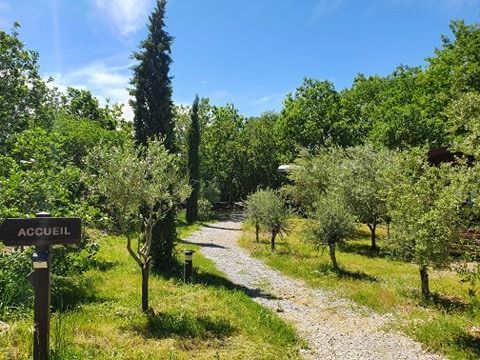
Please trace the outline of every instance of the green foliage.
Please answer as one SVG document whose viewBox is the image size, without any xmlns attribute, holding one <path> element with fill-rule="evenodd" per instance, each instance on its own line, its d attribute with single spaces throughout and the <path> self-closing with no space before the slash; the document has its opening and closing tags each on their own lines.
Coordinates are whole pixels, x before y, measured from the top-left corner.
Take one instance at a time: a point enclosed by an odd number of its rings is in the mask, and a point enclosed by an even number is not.
<svg viewBox="0 0 480 360">
<path fill-rule="evenodd" d="M 140 45 L 140 50 L 132 56 L 138 62 L 133 68 L 133 77 L 131 81 L 133 88 L 129 91 L 134 98 L 130 102 L 134 111 L 134 121 L 135 137 L 138 143 L 147 145 L 149 140 L 159 136 L 163 138 L 165 148 L 169 151 L 174 151 L 174 130 L 171 79 L 169 75 L 169 71 L 172 60 L 170 56 L 173 38 L 165 30 L 165 0 L 157 0 L 156 7 L 150 16 L 148 28 L 149 32 L 147 37 Z M 175 210 L 173 207 L 171 212 L 165 215 L 164 219 L 153 229 L 153 265 L 156 272 L 168 270 L 174 262 L 173 251 L 176 238 L 175 221 Z"/>
<path fill-rule="evenodd" d="M 349 135 L 349 127 L 340 117 L 340 96 L 335 90 L 333 84 L 327 81 L 321 81 L 310 79 L 304 79 L 303 85 L 296 89 L 295 94 L 289 94 L 284 101 L 284 110 L 276 128 L 284 161 L 293 161 L 298 154 L 300 148 L 305 148 L 309 150 L 313 150 L 326 145 L 333 145 L 348 146 L 351 142 Z"/>
<path fill-rule="evenodd" d="M 460 167 L 455 168 L 450 164 L 444 164 L 440 167 L 433 167 L 428 165 L 425 159 L 410 153 L 406 153 L 398 157 L 388 170 L 389 174 L 389 185 L 387 199 L 389 211 L 392 217 L 392 236 L 389 240 L 389 246 L 394 255 L 404 260 L 416 263 L 420 268 L 422 279 L 422 291 L 424 295 L 429 295 L 427 268 L 432 267 L 445 266 L 450 260 L 451 249 L 454 244 L 459 242 L 460 231 L 466 229 L 469 220 L 467 214 L 468 207 L 464 206 L 469 196 L 471 183 L 467 179 L 464 170 Z"/>
<path fill-rule="evenodd" d="M 11 141 L 12 136 L 32 126 L 39 126 L 47 128 L 51 125 L 52 111 L 50 95 L 46 85 L 39 74 L 38 69 L 38 54 L 25 48 L 18 36 L 19 25 L 16 23 L 11 34 L 0 30 L 0 118 L 2 122 L 0 129 L 0 149 L 4 150 L 7 143 Z"/>
<path fill-rule="evenodd" d="M 259 226 L 264 227 L 271 235 L 271 249 L 275 250 L 275 240 L 277 235 L 285 231 L 287 227 L 287 220 L 289 213 L 285 206 L 285 202 L 281 196 L 275 191 L 270 189 L 259 190 L 255 193 L 250 195 L 247 200 L 246 211 L 247 219 L 254 223 L 256 230 L 256 238 L 258 242 L 258 234 Z"/>
<path fill-rule="evenodd" d="M 32 304 L 33 300 L 33 291 L 31 286 L 26 277 L 31 270 L 31 253 L 16 251 L 10 253 L 0 254 L 0 314 L 4 315 L 13 310 L 23 310 Z"/>
<path fill-rule="evenodd" d="M 143 311 L 148 311 L 148 280 L 152 256 L 153 230 L 160 220 L 176 205 L 185 200 L 191 190 L 179 173 L 178 161 L 173 154 L 169 154 L 159 140 L 150 140 L 147 147 L 140 146 L 136 147 L 132 141 L 126 142 L 121 146 L 107 147 L 100 147 L 93 150 L 87 159 L 91 172 L 91 177 L 95 180 L 91 182 L 93 191 L 104 197 L 108 205 L 110 214 L 122 233 L 127 237 L 127 250 L 142 270 L 143 283 L 142 290 L 142 307 Z M 136 247 L 132 242 L 138 233 Z"/>
<path fill-rule="evenodd" d="M 200 198 L 198 201 L 198 220 L 203 221 L 207 221 L 213 219 L 215 214 L 212 203 L 208 200 L 205 198 Z"/>
<path fill-rule="evenodd" d="M 174 126 L 172 119 L 171 80 L 169 74 L 170 65 L 172 61 L 170 55 L 173 38 L 165 30 L 165 0 L 157 0 L 156 7 L 150 16 L 148 28 L 149 32 L 147 37 L 140 45 L 140 50 L 132 56 L 138 62 L 133 68 L 133 77 L 131 81 L 133 87 L 130 91 L 133 98 L 131 104 L 135 115 L 134 119 L 135 137 L 139 143 L 146 145 L 149 139 L 155 136 L 163 136 L 166 148 L 172 151 L 174 136 L 173 132 Z"/>
<path fill-rule="evenodd" d="M 307 235 L 310 240 L 317 246 L 327 245 L 332 263 L 332 267 L 337 271 L 338 267 L 335 253 L 336 249 L 336 244 L 344 240 L 354 232 L 356 219 L 351 213 L 343 197 L 335 192 L 329 191 L 325 196 L 318 199 L 314 205 L 315 211 L 312 215 L 313 219 Z"/>
<path fill-rule="evenodd" d="M 64 111 L 73 118 L 79 120 L 84 119 L 88 119 L 98 125 L 102 128 L 112 130 L 116 129 L 121 112 L 121 108 L 117 105 L 114 105 L 111 109 L 108 105 L 104 108 L 100 107 L 98 99 L 93 96 L 90 91 L 71 88 L 67 88 L 66 94 L 62 95 L 62 103 Z"/>
<path fill-rule="evenodd" d="M 311 154 L 306 151 L 302 151 L 287 175 L 289 179 L 293 184 L 286 186 L 285 191 L 297 207 L 299 207 L 302 213 L 306 214 L 314 212 L 316 202 L 325 195 L 329 187 L 338 182 L 339 163 L 345 155 L 342 149 L 334 147 L 320 149 L 316 155 Z"/>
<path fill-rule="evenodd" d="M 464 21 L 459 20 L 450 22 L 450 29 L 453 35 L 452 39 L 442 35 L 442 47 L 435 50 L 435 56 L 428 58 L 429 65 L 426 71 L 429 77 L 433 78 L 437 86 L 445 93 L 446 97 L 454 98 L 459 93 L 469 92 L 473 91 L 480 92 L 480 26 L 477 22 L 471 25 L 466 25 Z"/>
<path fill-rule="evenodd" d="M 214 107 L 211 122 L 207 124 L 203 132 L 200 154 L 201 160 L 201 176 L 204 181 L 209 182 L 216 182 L 220 190 L 220 200 L 225 201 L 230 203 L 238 199 L 242 194 L 242 175 L 246 170 L 244 158 L 245 154 L 241 139 L 242 130 L 244 125 L 244 119 L 232 105 L 228 105 L 223 107 Z"/>
<path fill-rule="evenodd" d="M 280 150 L 274 129 L 280 117 L 279 114 L 272 112 L 267 112 L 257 117 L 247 119 L 242 130 L 241 141 L 243 147 L 242 151 L 244 155 L 245 165 L 241 167 L 242 171 L 237 173 L 242 180 L 242 197 L 254 191 L 258 188 L 275 188 L 281 185 L 282 178 L 277 170 L 281 163 L 279 157 Z"/>
<path fill-rule="evenodd" d="M 200 131 L 199 116 L 198 112 L 199 108 L 199 99 L 196 95 L 191 112 L 191 123 L 188 134 L 188 176 L 189 184 L 192 188 L 192 192 L 187 200 L 186 209 L 186 218 L 188 223 L 194 222 L 198 217 L 198 201 L 201 183 L 200 182 L 200 161 L 199 157 L 200 135 Z"/>
<path fill-rule="evenodd" d="M 384 149 L 376 150 L 369 146 L 358 146 L 345 150 L 345 159 L 339 161 L 338 165 L 341 169 L 337 180 L 334 186 L 344 198 L 347 205 L 360 222 L 367 224 L 371 232 L 372 245 L 372 249 L 376 249 L 376 229 L 377 225 L 389 218 L 387 212 L 385 194 L 385 190 L 387 185 L 383 175 L 383 169 L 389 166 L 393 156 L 388 150 Z"/>
<path fill-rule="evenodd" d="M 464 94 L 450 104 L 446 110 L 446 114 L 448 119 L 449 130 L 453 143 L 454 148 L 467 154 L 475 156 L 478 160 L 480 157 L 480 148 L 478 145 L 480 142 L 480 93 L 473 92 L 469 92 Z"/>
</svg>

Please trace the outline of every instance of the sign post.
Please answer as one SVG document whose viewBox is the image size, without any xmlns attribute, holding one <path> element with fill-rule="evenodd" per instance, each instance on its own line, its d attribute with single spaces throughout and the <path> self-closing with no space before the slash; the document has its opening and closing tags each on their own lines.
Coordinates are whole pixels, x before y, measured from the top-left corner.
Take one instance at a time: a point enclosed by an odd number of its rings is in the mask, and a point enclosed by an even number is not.
<svg viewBox="0 0 480 360">
<path fill-rule="evenodd" d="M 33 285 L 35 294 L 34 309 L 33 360 L 48 360 L 49 354 L 50 310 L 50 280 L 49 259 L 50 245 L 57 244 L 78 244 L 81 240 L 81 220 L 77 218 L 54 218 L 48 213 L 42 212 L 36 214 L 37 218 L 25 219 L 7 219 L 0 225 L 0 241 L 3 241 L 6 246 L 35 246 L 35 252 L 32 257 L 33 263 L 33 272 L 29 277 Z"/>
</svg>

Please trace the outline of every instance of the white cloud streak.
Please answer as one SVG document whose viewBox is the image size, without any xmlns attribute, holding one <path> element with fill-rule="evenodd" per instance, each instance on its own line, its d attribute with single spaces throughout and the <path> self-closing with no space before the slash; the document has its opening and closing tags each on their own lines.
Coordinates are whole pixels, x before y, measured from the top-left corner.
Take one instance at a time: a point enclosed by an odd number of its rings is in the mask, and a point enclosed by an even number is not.
<svg viewBox="0 0 480 360">
<path fill-rule="evenodd" d="M 144 26 L 149 12 L 151 1 L 149 0 L 90 0 L 95 12 L 100 19 L 105 19 L 114 30 L 122 36 L 125 37 L 137 31 Z"/>
<path fill-rule="evenodd" d="M 123 105 L 123 115 L 125 119 L 129 121 L 133 120 L 133 112 L 128 103 L 130 96 L 127 89 L 129 85 L 129 76 L 126 72 L 130 65 L 120 66 L 107 66 L 105 62 L 101 61 L 97 61 L 86 66 L 69 72 L 53 74 L 50 76 L 54 78 L 53 85 L 61 91 L 65 91 L 67 87 L 72 87 L 80 89 L 88 89 L 98 98 L 102 104 L 105 104 L 107 99 L 114 103 L 118 103 Z"/>
<path fill-rule="evenodd" d="M 312 13 L 312 17 L 314 18 L 318 18 L 326 15 L 336 10 L 342 6 L 344 2 L 344 0 L 319 0 L 315 5 L 313 8 Z"/>
</svg>

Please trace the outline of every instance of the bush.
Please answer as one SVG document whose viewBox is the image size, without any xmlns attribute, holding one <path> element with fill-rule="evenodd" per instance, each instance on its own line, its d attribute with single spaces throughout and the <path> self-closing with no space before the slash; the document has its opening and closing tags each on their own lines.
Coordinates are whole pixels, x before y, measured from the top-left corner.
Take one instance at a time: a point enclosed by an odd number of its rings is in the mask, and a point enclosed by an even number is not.
<svg viewBox="0 0 480 360">
<path fill-rule="evenodd" d="M 214 216 L 213 206 L 211 202 L 208 200 L 204 198 L 200 198 L 197 203 L 198 209 L 198 219 L 201 221 L 206 221 L 212 219 Z"/>
<path fill-rule="evenodd" d="M 286 230 L 287 220 L 289 213 L 285 206 L 285 201 L 278 193 L 270 189 L 265 190 L 260 190 L 248 197 L 247 204 L 247 218 L 255 224 L 256 230 L 256 238 L 258 242 L 259 227 L 262 226 L 271 233 L 271 247 L 272 251 L 275 250 L 275 242 L 276 236 Z"/>
<path fill-rule="evenodd" d="M 14 309 L 21 310 L 32 305 L 33 300 L 33 289 L 27 278 L 32 268 L 31 263 L 31 252 L 26 252 L 14 251 L 13 253 L 0 255 L 0 314 L 5 314 Z"/>
<path fill-rule="evenodd" d="M 336 244 L 344 239 L 355 231 L 355 217 L 350 213 L 347 205 L 342 197 L 335 193 L 329 192 L 315 203 L 315 211 L 312 215 L 313 219 L 312 224 L 307 235 L 317 246 L 328 246 L 329 253 L 334 270 L 338 270 L 338 266 L 335 253 Z"/>
</svg>

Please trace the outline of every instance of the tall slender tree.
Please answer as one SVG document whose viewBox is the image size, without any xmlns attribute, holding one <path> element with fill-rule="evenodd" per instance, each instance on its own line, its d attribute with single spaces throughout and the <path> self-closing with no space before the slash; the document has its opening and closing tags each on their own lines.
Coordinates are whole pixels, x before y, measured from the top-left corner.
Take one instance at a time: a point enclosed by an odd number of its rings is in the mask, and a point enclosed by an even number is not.
<svg viewBox="0 0 480 360">
<path fill-rule="evenodd" d="M 199 114 L 199 98 L 197 94 L 194 100 L 191 112 L 191 122 L 188 134 L 188 174 L 189 184 L 192 188 L 191 194 L 187 201 L 186 212 L 186 219 L 189 224 L 197 220 L 198 214 L 198 206 L 197 206 L 200 189 L 200 166 L 199 153 L 200 137 Z"/>
<path fill-rule="evenodd" d="M 149 139 L 155 136 L 163 137 L 165 148 L 170 152 L 174 151 L 174 127 L 172 109 L 173 109 L 171 79 L 169 72 L 171 61 L 171 46 L 173 39 L 165 30 L 165 14 L 166 0 L 157 0 L 156 7 L 150 16 L 148 28 L 149 32 L 148 36 L 140 45 L 140 50 L 134 53 L 133 58 L 138 62 L 133 68 L 133 73 L 131 94 L 133 98 L 131 105 L 134 111 L 134 123 L 135 135 L 138 143 L 147 145 Z M 173 251 L 176 239 L 175 218 L 175 211 L 173 207 L 160 222 L 154 227 L 151 247 L 154 271 L 161 272 L 170 268 L 174 261 Z"/>
</svg>

